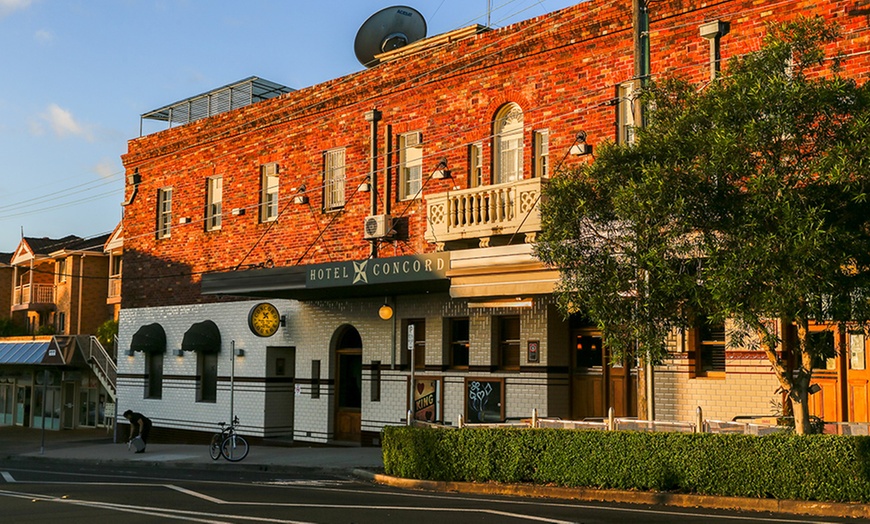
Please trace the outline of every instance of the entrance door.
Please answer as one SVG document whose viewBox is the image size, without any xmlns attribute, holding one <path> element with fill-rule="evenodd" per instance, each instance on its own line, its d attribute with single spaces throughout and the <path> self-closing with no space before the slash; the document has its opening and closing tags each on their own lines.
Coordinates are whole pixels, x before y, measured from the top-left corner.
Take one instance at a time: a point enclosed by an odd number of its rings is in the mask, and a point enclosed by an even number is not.
<svg viewBox="0 0 870 524">
<path fill-rule="evenodd" d="M 636 379 L 632 373 L 631 367 L 625 364 L 613 365 L 609 363 L 610 356 L 603 344 L 600 332 L 591 328 L 583 328 L 572 331 L 571 383 L 572 391 L 572 418 L 577 420 L 606 417 L 609 408 L 613 407 L 616 417 L 637 416 Z"/>
<path fill-rule="evenodd" d="M 63 396 L 62 403 L 63 407 L 62 414 L 62 425 L 64 429 L 73 429 L 75 424 L 75 382 L 63 382 Z"/>
<path fill-rule="evenodd" d="M 32 386 L 18 386 L 17 389 L 16 406 L 15 421 L 15 425 L 29 427 L 30 425 L 31 397 Z"/>
<path fill-rule="evenodd" d="M 848 359 L 847 378 L 848 420 L 852 422 L 870 422 L 870 368 L 867 357 L 868 349 L 868 337 L 862 333 L 858 334 L 847 334 L 846 338 Z"/>
<path fill-rule="evenodd" d="M 362 363 L 362 344 L 358 331 L 352 327 L 348 326 L 340 337 L 336 349 L 336 385 L 335 440 L 360 442 L 361 438 Z"/>
</svg>

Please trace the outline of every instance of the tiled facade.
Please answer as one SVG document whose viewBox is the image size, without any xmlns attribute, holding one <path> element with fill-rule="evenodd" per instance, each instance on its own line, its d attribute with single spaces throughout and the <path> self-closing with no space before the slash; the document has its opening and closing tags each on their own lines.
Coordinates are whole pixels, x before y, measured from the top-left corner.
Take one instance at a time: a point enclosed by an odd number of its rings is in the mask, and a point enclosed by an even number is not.
<svg viewBox="0 0 870 524">
<path fill-rule="evenodd" d="M 452 423 L 469 414 L 469 382 L 481 379 L 500 384 L 505 398 L 501 417 L 579 416 L 581 378 L 602 389 L 595 376 L 579 377 L 574 353 L 576 321 L 560 317 L 551 294 L 555 280 L 526 250 L 536 231 L 520 229 L 536 219 L 537 192 L 547 179 L 540 176 L 534 142 L 546 130 L 551 174 L 592 161 L 592 157 L 568 154 L 582 130 L 589 145 L 616 140 L 618 110 L 632 101 L 618 98 L 618 86 L 634 78 L 631 3 L 613 0 L 595 0 L 495 31 L 470 31 L 454 41 L 385 60 L 378 66 L 242 108 L 130 141 L 123 159 L 129 180 L 125 196 L 123 293 L 120 312 L 119 403 L 147 414 L 163 427 L 206 431 L 230 416 L 230 368 L 234 358 L 233 409 L 249 434 L 322 442 L 337 440 L 348 420 L 371 442 L 383 425 L 403 423 L 409 406 L 410 367 L 405 324 L 411 320 L 425 320 L 425 365 L 414 377 L 441 380 L 436 397 L 442 420 Z M 699 26 L 717 20 L 729 23 L 719 51 L 725 61 L 758 49 L 767 23 L 818 14 L 841 24 L 844 36 L 835 48 L 846 55 L 845 72 L 863 80 L 870 69 L 868 18 L 853 2 L 789 0 L 773 4 L 748 0 L 728 0 L 711 4 L 651 2 L 651 60 L 653 75 L 679 74 L 701 85 L 710 78 L 710 42 L 699 35 Z M 756 355 L 730 352 L 724 377 L 695 377 L 689 357 L 679 352 L 654 374 L 656 419 L 693 421 L 698 405 L 707 417 L 728 419 L 741 414 L 767 414 L 778 397 L 770 365 Z M 447 274 L 426 282 L 393 280 L 384 288 L 367 282 L 321 283 L 304 272 L 330 264 L 361 263 L 369 259 L 401 260 L 445 253 Z M 211 319 L 220 330 L 217 400 L 196 402 L 198 353 L 173 354 L 192 325 Z M 502 168 L 497 146 L 500 114 L 514 103 L 522 112 L 521 178 L 484 194 Z M 122 356 L 141 327 L 158 322 L 166 333 L 162 397 L 145 399 L 145 350 Z M 399 135 L 415 132 L 423 139 L 420 198 L 399 199 Z M 510 223 L 470 232 L 461 228 L 478 216 L 435 206 L 455 194 L 470 195 L 463 205 L 490 206 L 483 216 L 518 213 Z M 519 316 L 519 364 L 515 370 L 498 367 L 499 317 Z M 273 302 L 287 321 L 275 334 L 263 339 L 250 333 L 247 317 L 254 303 Z M 358 408 L 339 418 L 343 353 L 361 361 Z M 450 365 L 449 321 L 468 318 L 468 369 Z M 365 238 L 364 219 L 390 211 L 396 234 L 373 244 Z M 209 179 L 222 177 L 222 222 L 217 230 L 206 223 Z M 339 149 L 344 157 L 344 190 L 330 191 L 326 170 Z M 265 174 L 278 182 L 277 213 L 262 221 Z M 282 378 L 271 376 L 271 355 L 293 359 Z M 482 157 L 479 186 L 473 179 L 472 150 Z M 383 321 L 377 313 L 384 301 L 392 305 L 395 317 Z M 447 219 L 459 224 L 447 235 L 437 228 Z M 521 184 L 533 186 L 530 193 L 510 193 Z M 327 208 L 337 199 L 345 201 L 340 210 Z M 245 356 L 231 357 L 232 342 Z M 159 209 L 166 220 L 159 235 Z M 319 361 L 320 377 L 311 376 Z M 528 361 L 536 347 L 537 362 Z"/>
</svg>

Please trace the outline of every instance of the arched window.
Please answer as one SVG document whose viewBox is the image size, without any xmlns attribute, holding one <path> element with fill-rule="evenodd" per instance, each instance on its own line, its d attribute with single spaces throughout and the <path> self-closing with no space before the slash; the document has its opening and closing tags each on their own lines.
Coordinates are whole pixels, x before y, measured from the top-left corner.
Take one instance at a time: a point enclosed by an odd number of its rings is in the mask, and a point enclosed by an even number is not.
<svg viewBox="0 0 870 524">
<path fill-rule="evenodd" d="M 495 125 L 494 161 L 495 169 L 492 183 L 497 184 L 516 181 L 523 179 L 523 113 L 520 107 L 513 102 L 503 107 L 496 116 Z"/>
</svg>

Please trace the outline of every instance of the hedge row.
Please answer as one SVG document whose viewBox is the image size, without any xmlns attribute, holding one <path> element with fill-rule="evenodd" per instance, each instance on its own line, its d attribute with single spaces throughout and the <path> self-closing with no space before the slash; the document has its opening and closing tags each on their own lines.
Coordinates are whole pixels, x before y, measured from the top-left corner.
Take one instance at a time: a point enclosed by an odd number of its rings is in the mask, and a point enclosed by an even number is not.
<svg viewBox="0 0 870 524">
<path fill-rule="evenodd" d="M 666 491 L 715 495 L 846 502 L 870 502 L 870 437 L 853 436 L 780 434 L 760 437 L 753 435 L 617 432 L 547 429 L 481 429 L 443 430 L 427 428 L 397 426 L 384 428 L 382 444 L 385 470 L 388 475 L 425 480 L 551 484 L 564 486 Z"/>
</svg>

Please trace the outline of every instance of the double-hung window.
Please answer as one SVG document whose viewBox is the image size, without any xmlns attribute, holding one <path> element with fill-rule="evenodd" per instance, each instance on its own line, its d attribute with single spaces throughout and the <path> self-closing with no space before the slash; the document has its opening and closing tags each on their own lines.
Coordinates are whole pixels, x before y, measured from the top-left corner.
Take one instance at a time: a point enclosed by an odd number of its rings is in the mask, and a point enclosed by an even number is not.
<svg viewBox="0 0 870 524">
<path fill-rule="evenodd" d="M 206 230 L 210 231 L 220 229 L 222 220 L 222 176 L 215 176 L 207 179 L 206 225 Z"/>
<path fill-rule="evenodd" d="M 517 104 L 511 103 L 500 110 L 496 118 L 495 125 L 495 174 L 493 184 L 499 184 L 521 180 L 523 176 L 523 131 L 524 119 L 522 110 Z"/>
<path fill-rule="evenodd" d="M 279 209 L 279 188 L 278 165 L 274 163 L 271 163 L 261 166 L 261 187 L 260 210 L 260 222 L 270 222 L 278 219 Z"/>
<path fill-rule="evenodd" d="M 537 177 L 547 177 L 550 175 L 549 152 L 549 131 L 545 129 L 534 132 L 534 175 Z"/>
<path fill-rule="evenodd" d="M 324 210 L 334 210 L 343 208 L 345 201 L 345 184 L 346 178 L 345 155 L 345 148 L 328 150 L 324 154 Z"/>
<path fill-rule="evenodd" d="M 158 191 L 157 220 L 157 238 L 169 238 L 171 233 L 172 211 L 172 187 L 162 188 Z"/>
<path fill-rule="evenodd" d="M 483 186 L 483 148 L 482 143 L 478 143 L 469 144 L 469 150 L 468 154 L 469 158 L 469 179 L 468 184 L 471 188 Z"/>
<path fill-rule="evenodd" d="M 412 199 L 418 197 L 421 191 L 422 185 L 422 160 L 423 156 L 422 147 L 422 134 L 419 132 L 413 132 L 400 135 L 399 140 L 399 156 L 400 166 L 399 189 L 399 198 L 402 200 Z"/>
<path fill-rule="evenodd" d="M 695 368 L 696 376 L 715 376 L 723 374 L 726 370 L 726 333 L 724 323 L 712 323 L 705 317 L 701 317 L 697 325 L 691 332 L 694 339 L 693 343 L 694 347 L 696 367 Z"/>
</svg>

